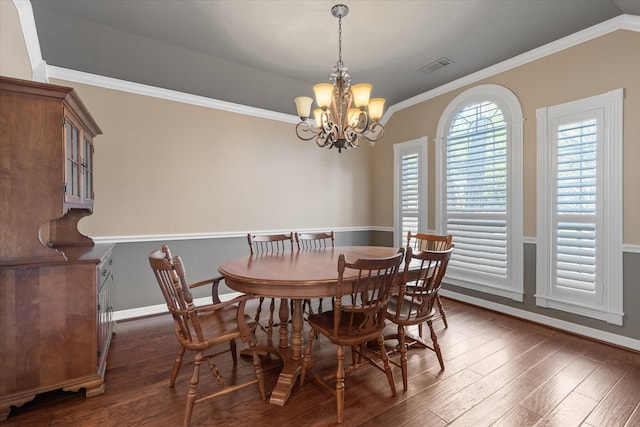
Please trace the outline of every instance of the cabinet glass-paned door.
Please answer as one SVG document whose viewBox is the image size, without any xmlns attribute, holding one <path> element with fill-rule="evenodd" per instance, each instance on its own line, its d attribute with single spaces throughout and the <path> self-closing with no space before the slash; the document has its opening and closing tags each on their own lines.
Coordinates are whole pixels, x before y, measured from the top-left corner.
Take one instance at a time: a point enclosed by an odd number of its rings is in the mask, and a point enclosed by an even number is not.
<svg viewBox="0 0 640 427">
<path fill-rule="evenodd" d="M 80 197 L 80 155 L 78 142 L 79 136 L 79 130 L 69 121 L 65 120 L 66 159 L 65 195 Z"/>
<path fill-rule="evenodd" d="M 87 139 L 83 139 L 83 169 L 82 173 L 83 179 L 83 191 L 82 191 L 84 199 L 93 199 L 93 189 L 92 185 L 93 167 L 93 146 L 91 142 Z"/>
</svg>

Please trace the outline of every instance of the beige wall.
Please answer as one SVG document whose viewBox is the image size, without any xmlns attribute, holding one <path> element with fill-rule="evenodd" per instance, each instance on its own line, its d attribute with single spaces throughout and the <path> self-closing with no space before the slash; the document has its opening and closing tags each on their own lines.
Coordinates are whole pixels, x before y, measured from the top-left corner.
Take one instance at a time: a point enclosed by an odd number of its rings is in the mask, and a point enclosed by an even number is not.
<svg viewBox="0 0 640 427">
<path fill-rule="evenodd" d="M 341 153 L 317 147 L 314 142 L 302 142 L 295 136 L 294 125 L 170 101 L 68 82 L 55 82 L 74 86 L 104 132 L 95 141 L 95 196 L 94 214 L 81 222 L 81 231 L 93 237 L 247 231 L 256 230 L 286 230 L 310 228 L 370 226 L 368 171 L 372 149 L 368 147 Z"/>
<path fill-rule="evenodd" d="M 372 181 L 377 190 L 373 201 L 373 225 L 391 226 L 393 222 L 393 144 L 410 140 L 427 135 L 429 140 L 429 229 L 435 229 L 435 163 L 434 140 L 439 119 L 447 105 L 462 91 L 476 85 L 490 83 L 501 85 L 513 91 L 521 103 L 525 120 L 524 131 L 524 236 L 536 237 L 536 108 L 555 105 L 600 94 L 616 88 L 624 88 L 624 244 L 640 244 L 640 192 L 637 184 L 640 180 L 640 170 L 637 166 L 640 154 L 640 32 L 620 30 L 499 74 L 468 86 L 436 97 L 395 113 L 385 128 L 385 141 L 374 154 Z"/>
</svg>

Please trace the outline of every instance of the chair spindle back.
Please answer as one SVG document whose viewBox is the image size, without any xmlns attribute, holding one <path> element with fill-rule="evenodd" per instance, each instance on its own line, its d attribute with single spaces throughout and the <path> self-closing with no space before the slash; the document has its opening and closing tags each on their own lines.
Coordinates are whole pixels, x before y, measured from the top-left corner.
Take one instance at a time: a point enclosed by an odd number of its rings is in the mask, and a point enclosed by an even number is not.
<svg viewBox="0 0 640 427">
<path fill-rule="evenodd" d="M 289 251 L 293 251 L 293 233 L 285 234 L 254 235 L 253 235 L 249 233 L 247 236 L 251 254 L 282 253 Z"/>
<path fill-rule="evenodd" d="M 339 255 L 338 268 L 338 283 L 334 305 L 334 335 L 344 334 L 363 335 L 380 333 L 385 327 L 385 314 L 404 254 L 404 248 L 400 248 L 398 254 L 387 258 L 373 259 L 359 259 L 352 263 L 347 263 L 344 254 Z M 354 280 L 345 280 L 344 275 L 347 268 L 358 271 Z"/>
<path fill-rule="evenodd" d="M 441 251 L 422 251 L 414 252 L 410 246 L 407 250 L 405 269 L 397 298 L 396 311 L 392 320 L 396 322 L 419 322 L 430 317 L 433 313 L 436 300 L 453 248 Z M 417 279 L 406 282 L 411 268 L 411 274 Z"/>
<path fill-rule="evenodd" d="M 295 239 L 298 249 L 308 250 L 311 249 L 320 249 L 335 246 L 335 237 L 333 231 L 329 231 L 327 232 L 305 233 L 295 233 Z"/>
</svg>

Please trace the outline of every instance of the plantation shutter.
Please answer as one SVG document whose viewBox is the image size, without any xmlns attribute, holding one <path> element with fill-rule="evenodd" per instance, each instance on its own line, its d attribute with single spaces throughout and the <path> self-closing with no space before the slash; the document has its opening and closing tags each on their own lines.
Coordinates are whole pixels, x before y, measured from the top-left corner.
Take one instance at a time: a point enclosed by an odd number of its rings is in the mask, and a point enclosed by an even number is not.
<svg viewBox="0 0 640 427">
<path fill-rule="evenodd" d="M 401 224 L 402 246 L 406 246 L 406 239 L 408 231 L 416 232 L 419 228 L 420 203 L 419 166 L 419 156 L 417 152 L 407 154 L 403 154 L 401 158 L 400 186 L 401 212 Z"/>
<path fill-rule="evenodd" d="M 474 274 L 491 275 L 499 283 L 505 283 L 507 278 L 507 235 L 508 231 L 507 174 L 507 128 L 502 111 L 492 102 L 484 102 L 468 106 L 461 110 L 451 123 L 447 139 L 446 160 L 446 220 L 447 232 L 453 235 L 455 249 L 448 268 L 459 268 Z"/>
<path fill-rule="evenodd" d="M 414 233 L 420 230 L 426 229 L 427 221 L 427 189 L 426 174 L 427 152 L 427 137 L 395 144 L 393 148 L 394 152 L 394 245 L 406 246 L 407 231 Z"/>
<path fill-rule="evenodd" d="M 596 250 L 597 208 L 596 204 L 597 160 L 597 144 L 598 132 L 597 119 L 586 120 L 559 125 L 557 129 L 556 154 L 557 165 L 556 210 L 556 251 L 555 270 L 557 286 L 582 291 L 595 292 L 596 282 Z"/>
</svg>

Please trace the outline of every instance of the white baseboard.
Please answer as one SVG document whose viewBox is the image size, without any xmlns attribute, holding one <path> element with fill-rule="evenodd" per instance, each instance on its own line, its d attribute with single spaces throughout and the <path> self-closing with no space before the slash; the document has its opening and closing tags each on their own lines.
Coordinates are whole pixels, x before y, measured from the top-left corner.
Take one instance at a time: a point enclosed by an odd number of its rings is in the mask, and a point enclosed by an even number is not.
<svg viewBox="0 0 640 427">
<path fill-rule="evenodd" d="M 116 311 L 112 313 L 112 320 L 117 321 L 127 320 L 156 314 L 167 313 L 168 311 L 166 304 L 160 304 L 156 305 Z M 196 298 L 194 302 L 196 306 L 206 305 L 212 303 L 211 297 Z M 236 292 L 219 295 L 222 301 L 224 301 L 232 299 L 243 294 Z"/>
<path fill-rule="evenodd" d="M 599 330 L 574 323 L 523 310 L 463 294 L 441 289 L 440 294 L 445 297 L 449 298 L 516 317 L 559 329 L 572 333 L 604 342 L 636 351 L 640 351 L 640 340 L 635 339 Z"/>
</svg>

